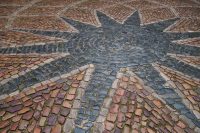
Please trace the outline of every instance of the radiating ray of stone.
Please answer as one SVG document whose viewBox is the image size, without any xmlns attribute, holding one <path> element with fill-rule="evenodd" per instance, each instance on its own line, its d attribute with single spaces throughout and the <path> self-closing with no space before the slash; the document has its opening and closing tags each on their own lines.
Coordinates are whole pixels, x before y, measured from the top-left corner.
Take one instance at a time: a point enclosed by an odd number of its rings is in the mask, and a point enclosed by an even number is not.
<svg viewBox="0 0 200 133">
<path fill-rule="evenodd" d="M 187 45 L 191 46 L 200 47 L 200 37 L 195 37 L 197 38 L 191 38 L 179 40 L 173 41 L 175 43 L 183 45 Z"/>
<path fill-rule="evenodd" d="M 168 53 L 169 56 L 178 60 L 192 66 L 200 69 L 200 56 L 191 56 L 176 54 L 172 54 Z"/>
<path fill-rule="evenodd" d="M 174 70 L 167 67 L 156 64 L 153 64 L 153 65 L 155 68 L 166 81 L 169 86 L 171 86 L 182 99 L 182 101 L 194 114 L 197 118 L 198 119 L 200 119 L 200 107 L 199 103 L 200 99 L 198 91 L 200 88 L 200 80 L 189 76 L 182 73 Z"/>
</svg>

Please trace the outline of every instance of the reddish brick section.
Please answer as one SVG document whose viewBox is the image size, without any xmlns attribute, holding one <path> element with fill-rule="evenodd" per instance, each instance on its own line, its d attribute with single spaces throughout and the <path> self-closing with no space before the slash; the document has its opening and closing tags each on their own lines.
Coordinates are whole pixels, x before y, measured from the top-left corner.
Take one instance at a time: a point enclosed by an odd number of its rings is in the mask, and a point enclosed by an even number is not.
<svg viewBox="0 0 200 133">
<path fill-rule="evenodd" d="M 63 42 L 66 41 L 66 40 L 53 37 L 53 38 L 45 36 L 38 35 L 26 32 L 14 31 L 9 30 L 5 31 L 0 31 L 0 35 L 1 41 L 0 39 L 1 45 L 0 47 L 12 47 L 27 46 L 41 44 L 39 45 L 43 44 L 48 43 Z"/>
<path fill-rule="evenodd" d="M 55 6 L 62 7 L 66 6 L 70 4 L 72 4 L 78 1 L 79 0 L 55 0 L 57 1 L 53 0 L 43 0 L 38 2 L 34 5 L 41 6 Z"/>
<path fill-rule="evenodd" d="M 138 10 L 146 9 L 158 7 L 159 7 L 163 6 L 157 3 L 152 2 L 145 0 L 133 0 L 135 1 L 131 1 L 123 4 L 125 4 L 125 5 L 129 6 Z"/>
<path fill-rule="evenodd" d="M 20 29 L 37 30 L 52 31 L 69 32 L 75 32 L 76 30 L 63 20 L 62 19 L 55 16 L 34 16 L 30 17 L 17 17 L 14 21 L 12 27 L 14 29 Z"/>
<path fill-rule="evenodd" d="M 23 16 L 28 15 L 28 16 L 33 15 L 55 15 L 64 8 L 60 7 L 43 7 L 33 6 L 31 7 L 30 7 L 26 9 L 21 12 L 18 13 L 19 16 Z"/>
<path fill-rule="evenodd" d="M 161 21 L 170 19 L 175 18 L 175 14 L 168 8 L 155 8 L 151 9 L 148 9 L 140 10 L 141 21 L 143 25 L 144 24 L 153 23 Z"/>
<path fill-rule="evenodd" d="M 120 132 L 127 133 L 133 132 L 134 133 L 144 132 L 153 133 L 158 131 L 163 132 L 171 132 L 175 133 L 186 132 L 195 132 L 194 129 L 190 128 L 185 120 L 181 119 L 180 115 L 168 106 L 166 104 L 163 100 L 158 97 L 150 87 L 145 86 L 142 80 L 137 77 L 136 75 L 131 72 L 131 73 L 122 74 L 116 81 L 114 84 L 115 93 L 111 92 L 109 94 L 112 98 L 110 106 L 108 106 L 108 112 L 105 118 L 99 116 L 98 120 L 104 120 L 104 125 L 102 128 L 104 129 L 103 133 L 116 133 Z M 109 102 L 105 100 L 103 104 L 109 104 Z M 99 114 L 104 116 L 103 111 Z M 106 106 L 100 110 L 105 110 Z M 100 129 L 95 129 L 98 130 Z"/>
<path fill-rule="evenodd" d="M 39 67 L 40 66 L 50 62 L 56 59 L 66 56 L 68 54 L 46 54 L 42 55 L 38 54 L 17 54 L 11 55 L 13 54 L 8 55 L 4 54 L 1 54 L 0 57 L 0 70 L 1 68 L 0 75 L 0 84 L 3 84 L 10 80 L 14 78 L 16 78 L 20 75 L 24 75 L 26 73 Z"/>
<path fill-rule="evenodd" d="M 196 79 L 184 74 L 180 72 L 178 72 L 174 70 L 167 67 L 162 66 L 157 64 L 154 64 L 154 66 L 158 72 L 160 72 L 163 77 L 167 82 L 168 80 L 168 84 L 173 87 L 178 94 L 182 99 L 183 103 L 193 112 L 198 119 L 200 119 L 200 97 L 197 91 L 197 90 L 200 86 L 200 79 Z"/>
<path fill-rule="evenodd" d="M 155 1 L 164 5 L 171 6 L 198 6 L 199 4 L 192 0 L 155 0 Z"/>
<path fill-rule="evenodd" d="M 176 12 L 177 12 L 180 17 L 200 17 L 200 13 L 198 12 L 200 12 L 200 8 L 198 7 L 175 7 Z"/>
<path fill-rule="evenodd" d="M 98 9 L 108 6 L 112 5 L 114 3 L 107 1 L 94 0 L 90 1 L 86 1 L 81 3 L 77 5 L 77 7 L 82 8 L 94 9 Z"/>
<path fill-rule="evenodd" d="M 123 23 L 129 16 L 133 14 L 136 10 L 125 6 L 120 4 L 119 4 L 106 8 L 104 8 L 99 11 L 101 11 L 118 22 L 121 23 Z"/>
<path fill-rule="evenodd" d="M 0 3 L 0 4 L 5 5 L 24 5 L 30 2 L 32 0 L 1 0 Z"/>
<path fill-rule="evenodd" d="M 39 133 L 43 132 L 48 133 L 59 133 L 63 132 L 63 126 L 70 113 L 74 100 L 77 94 L 77 89 L 82 81 L 86 71 L 81 71 L 80 73 L 70 76 L 66 78 L 61 78 L 56 81 L 53 81 L 49 83 L 41 85 L 37 87 L 31 87 L 20 93 L 16 95 L 7 97 L 7 98 L 0 101 L 0 132 L 30 132 Z"/>
<path fill-rule="evenodd" d="M 101 25 L 97 17 L 96 12 L 95 10 L 89 9 L 84 9 L 74 8 L 70 8 L 68 9 L 60 16 L 65 17 L 67 17 L 65 18 L 71 19 L 82 22 L 83 23 L 91 24 L 92 25 L 99 26 Z"/>
<path fill-rule="evenodd" d="M 15 12 L 16 10 L 20 8 L 20 6 L 0 6 L 0 16 L 8 16 Z"/>
<path fill-rule="evenodd" d="M 181 40 L 173 41 L 175 43 L 183 45 L 188 45 L 198 47 L 200 47 L 200 37 L 196 37 L 198 38 L 190 38 Z"/>
<path fill-rule="evenodd" d="M 166 29 L 166 31 L 171 32 L 189 32 L 187 31 L 194 32 L 199 32 L 200 30 L 200 18 L 181 18 L 181 19 L 177 21 L 174 25 L 172 25 Z"/>
<path fill-rule="evenodd" d="M 0 30 L 4 30 L 6 25 L 8 21 L 8 19 L 6 18 L 0 18 Z"/>
<path fill-rule="evenodd" d="M 190 56 L 182 55 L 168 54 L 170 56 L 173 58 L 174 58 L 180 61 L 185 63 L 194 67 L 196 67 L 200 69 L 200 56 Z"/>
</svg>

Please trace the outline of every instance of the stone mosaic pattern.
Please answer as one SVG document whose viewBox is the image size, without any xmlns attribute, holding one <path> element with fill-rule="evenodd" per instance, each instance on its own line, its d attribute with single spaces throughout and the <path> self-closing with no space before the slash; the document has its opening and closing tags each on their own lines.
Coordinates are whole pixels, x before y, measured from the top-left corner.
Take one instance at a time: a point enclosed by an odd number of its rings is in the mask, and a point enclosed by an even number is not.
<svg viewBox="0 0 200 133">
<path fill-rule="evenodd" d="M 155 132 L 172 132 L 176 133 L 181 132 L 195 132 L 194 129 L 190 128 L 186 121 L 182 119 L 180 115 L 171 108 L 165 104 L 165 102 L 149 87 L 144 85 L 143 81 L 130 71 L 124 73 L 118 73 L 117 79 L 114 82 L 112 86 L 112 90 L 110 90 L 109 97 L 105 98 L 103 105 L 101 109 L 100 115 L 97 120 L 96 126 L 93 129 L 94 132 L 102 132 L 101 130 L 105 130 L 103 132 L 106 133 L 108 132 L 113 133 L 119 132 L 128 133 L 135 132 L 133 133 L 146 132 L 152 133 Z"/>
<path fill-rule="evenodd" d="M 1 54 L 0 57 L 0 70 L 1 68 L 0 75 L 0 83 L 1 85 L 4 84 L 10 80 L 18 77 L 25 74 L 26 73 L 32 70 L 36 69 L 40 66 L 45 65 L 43 64 L 49 63 L 56 59 L 58 59 L 62 57 L 64 57 L 68 54 L 49 54 L 44 55 L 36 54 L 8 54 L 10 55 Z"/>
<path fill-rule="evenodd" d="M 49 100 L 47 96 L 54 92 L 46 92 L 55 81 L 59 87 L 55 89 L 67 94 L 70 90 L 64 90 L 65 86 L 58 85 L 68 83 L 72 86 L 75 86 L 68 81 L 77 82 L 75 95 L 70 101 L 71 106 L 66 117 L 61 117 L 60 112 L 58 113 L 59 117 L 56 122 L 52 121 L 48 124 L 48 120 L 52 113 L 55 113 L 58 108 L 61 110 L 61 105 L 56 109 L 53 105 L 51 109 L 41 108 L 40 112 L 42 120 L 38 119 L 37 122 L 29 123 L 36 119 L 31 117 L 29 122 L 25 116 L 20 118 L 18 123 L 10 120 L 10 118 L 8 123 L 3 116 L 13 109 L 16 109 L 13 104 L 8 111 L 3 108 L 7 112 L 0 112 L 0 133 L 15 127 L 15 133 L 18 130 L 32 130 L 29 132 L 42 132 L 44 129 L 47 132 L 65 132 L 86 133 L 95 132 L 131 132 L 137 132 L 134 128 L 140 132 L 184 132 L 200 132 L 199 102 L 199 81 L 200 77 L 199 64 L 200 51 L 199 42 L 200 35 L 199 28 L 199 10 L 200 4 L 199 0 L 55 0 L 8 0 L 0 2 L 0 75 L 4 77 L 0 77 L 0 98 L 4 101 L 6 96 L 13 97 L 16 95 L 24 94 L 27 90 L 31 90 L 48 84 L 47 88 L 44 87 L 45 95 L 41 89 L 29 95 L 33 97 L 38 95 L 43 98 L 44 107 L 46 106 L 45 102 Z M 119 117 L 125 115 L 125 121 L 118 121 L 115 117 L 117 113 L 112 113 L 116 110 L 117 104 L 119 108 Z M 35 106 L 37 100 L 40 101 L 40 98 L 31 98 L 33 107 L 28 106 L 34 112 L 38 110 Z M 134 103 L 130 103 L 131 98 L 126 100 L 129 96 L 128 90 L 135 96 Z M 132 104 L 134 105 L 133 112 L 127 113 Z M 135 86 L 130 89 L 126 87 L 126 83 Z M 149 104 L 151 111 L 145 109 L 145 104 Z M 43 116 L 46 109 L 50 114 Z M 122 87 L 117 89 L 115 88 L 122 83 Z M 35 128 L 29 129 L 29 127 L 36 124 Z M 195 88 L 187 90 L 189 85 Z M 23 106 L 27 102 L 20 101 Z M 18 109 L 17 112 L 11 113 L 18 116 Z M 107 104 L 113 102 L 116 106 Z M 138 80 L 132 82 L 133 77 Z M 138 87 L 143 87 L 139 91 Z M 65 106 L 70 106 L 67 102 Z M 119 72 L 124 74 L 116 74 Z M 54 98 L 55 102 L 57 97 Z"/>
<path fill-rule="evenodd" d="M 182 72 L 177 72 L 173 70 L 163 66 L 160 66 L 156 64 L 154 65 L 157 70 L 160 71 L 164 79 L 166 79 L 166 81 L 169 81 L 169 85 L 171 85 L 176 91 L 180 96 L 182 99 L 184 104 L 190 109 L 191 109 L 198 119 L 200 119 L 200 113 L 199 99 L 198 101 L 199 97 L 200 99 L 198 90 L 200 86 L 200 80 L 198 79 L 192 79 L 192 77 L 187 76 L 181 73 Z"/>
<path fill-rule="evenodd" d="M 80 99 L 86 83 L 87 83 L 86 75 L 90 76 L 92 71 L 90 67 L 86 66 L 81 68 L 74 73 L 74 72 L 69 73 L 61 76 L 62 77 L 56 77 L 47 81 L 41 84 L 35 85 L 17 94 L 16 93 L 7 97 L 0 101 L 0 132 L 34 132 L 58 133 L 65 132 L 64 123 L 68 124 L 67 120 L 74 117 L 77 107 L 79 107 Z"/>
</svg>

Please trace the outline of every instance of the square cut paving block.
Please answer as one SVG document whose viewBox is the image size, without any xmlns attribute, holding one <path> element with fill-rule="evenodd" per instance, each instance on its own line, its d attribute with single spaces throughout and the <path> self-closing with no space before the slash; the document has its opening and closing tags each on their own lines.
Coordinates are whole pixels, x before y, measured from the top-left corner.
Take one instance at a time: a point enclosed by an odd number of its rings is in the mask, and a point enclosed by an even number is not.
<svg viewBox="0 0 200 133">
<path fill-rule="evenodd" d="M 34 30 L 51 31 L 69 32 L 77 32 L 77 30 L 67 23 L 62 19 L 56 16 L 27 16 L 25 17 L 18 17 L 14 20 L 12 25 L 11 28 L 15 29 L 19 29 Z"/>
<path fill-rule="evenodd" d="M 153 2 L 145 0 L 133 0 L 135 1 L 125 2 L 124 5 L 125 5 L 133 8 L 139 10 L 151 8 L 154 8 L 164 6 L 162 5 L 161 5 L 158 3 Z"/>
<path fill-rule="evenodd" d="M 0 18 L 0 30 L 4 30 L 6 25 L 8 21 L 8 19 L 6 18 Z"/>
<path fill-rule="evenodd" d="M 83 9 L 77 8 L 71 7 L 73 8 L 69 8 L 59 16 L 75 20 L 76 21 L 80 21 L 80 22 L 92 25 L 99 27 L 101 25 L 96 14 L 96 11 L 92 9 Z"/>
<path fill-rule="evenodd" d="M 85 81 L 85 74 L 90 75 L 92 74 L 90 69 L 95 69 L 88 64 L 86 68 L 81 70 L 77 69 L 76 73 L 72 72 L 62 75 L 59 77 L 55 77 L 39 85 L 37 84 L 25 89 L 17 94 L 11 96 L 11 95 L 5 98 L 0 100 L 0 133 L 9 132 L 31 132 L 38 133 L 43 132 L 60 133 L 67 132 L 64 130 L 73 130 L 74 124 L 72 127 L 68 127 L 70 123 L 67 123 L 68 126 L 64 128 L 65 122 L 72 121 L 74 120 L 76 116 L 72 117 L 75 111 L 74 107 L 75 105 L 74 101 L 78 101 L 77 97 L 84 94 L 79 93 L 81 89 L 83 93 L 85 88 L 79 87 L 88 82 Z M 70 94 L 69 90 L 73 90 L 74 94 Z M 77 109 L 77 104 L 76 107 Z"/>
<path fill-rule="evenodd" d="M 1 0 L 0 3 L 0 4 L 5 5 L 23 5 L 27 4 L 33 0 Z"/>
<path fill-rule="evenodd" d="M 181 115 L 173 109 L 169 107 L 166 103 L 160 96 L 156 94 L 152 88 L 145 86 L 143 81 L 136 75 L 131 71 L 129 70 L 125 72 L 119 74 L 120 75 L 113 84 L 114 95 L 113 93 L 109 93 L 108 98 L 105 99 L 101 109 L 100 115 L 97 119 L 92 130 L 93 132 L 104 133 L 114 133 L 118 132 L 129 133 L 149 132 L 148 133 L 162 132 L 166 132 L 181 133 L 188 132 L 195 133 L 200 128 L 192 126 L 189 119 L 183 119 Z M 109 110 L 106 114 L 102 112 L 105 108 Z M 111 98 L 112 99 L 110 102 L 106 100 Z M 105 106 L 109 102 L 110 106 Z"/>
<path fill-rule="evenodd" d="M 56 53 L 48 54 L 36 54 L 32 53 L 30 54 L 7 54 L 0 54 L 0 70 L 1 68 L 0 77 L 0 83 L 1 85 L 4 84 L 9 81 L 15 78 L 17 78 L 20 76 L 18 75 L 23 75 L 28 72 L 38 68 L 38 67 L 46 64 L 51 62 L 55 60 L 66 56 L 70 54 L 60 54 Z"/>
<path fill-rule="evenodd" d="M 178 14 L 178 16 L 183 17 L 200 17 L 200 7 L 176 7 L 174 8 Z"/>
<path fill-rule="evenodd" d="M 113 19 L 120 23 L 124 23 L 124 21 L 126 21 L 128 17 L 132 15 L 136 10 L 129 7 L 127 7 L 121 4 L 116 4 L 118 5 L 114 5 L 106 8 L 101 9 L 100 11 L 104 13 Z"/>
<path fill-rule="evenodd" d="M 62 10 L 64 7 L 39 7 L 34 5 L 22 11 L 17 14 L 19 16 L 24 16 L 39 15 L 54 15 L 58 14 L 58 12 Z"/>
<path fill-rule="evenodd" d="M 165 29 L 166 32 L 183 32 L 181 33 L 188 32 L 199 32 L 200 30 L 200 18 L 181 18 L 178 20 L 172 25 Z"/>
<path fill-rule="evenodd" d="M 53 37 L 49 37 L 41 35 L 31 34 L 33 33 L 18 31 L 6 30 L 4 31 L 0 31 L 0 39 L 1 37 L 0 41 L 1 45 L 0 47 L 2 48 L 11 47 L 19 47 L 26 46 L 39 45 L 43 45 L 47 43 L 55 43 L 60 42 L 64 42 L 68 41 L 60 38 Z"/>
<path fill-rule="evenodd" d="M 168 55 L 173 58 L 175 58 L 175 59 L 180 61 L 186 64 L 190 65 L 199 69 L 200 69 L 200 56 L 190 56 L 178 54 L 171 54 L 169 53 Z"/>
<path fill-rule="evenodd" d="M 139 11 L 141 20 L 141 23 L 145 25 L 146 24 L 153 23 L 166 20 L 171 19 L 176 17 L 174 13 L 168 8 L 164 8 L 162 7 L 160 8 L 147 9 L 141 10 Z"/>
<path fill-rule="evenodd" d="M 71 4 L 73 4 L 79 1 L 77 0 L 44 0 L 40 1 L 34 4 L 37 6 L 54 6 L 63 7 L 67 6 Z"/>
<path fill-rule="evenodd" d="M 197 92 L 200 88 L 200 79 L 196 79 L 182 73 L 174 70 L 167 67 L 156 64 L 153 65 L 160 74 L 166 81 L 177 93 L 182 99 L 183 103 L 191 110 L 198 119 L 200 119 L 200 97 L 198 92 Z M 181 58 L 181 61 L 185 61 L 186 60 L 186 56 L 185 58 Z M 197 60 L 198 64 L 200 64 L 200 60 Z M 179 58 L 181 57 L 175 56 L 175 58 Z"/>
<path fill-rule="evenodd" d="M 154 0 L 157 2 L 166 6 L 166 5 L 169 6 L 198 6 L 200 5 L 196 2 L 192 0 Z"/>
<path fill-rule="evenodd" d="M 0 16 L 8 16 L 15 12 L 16 11 L 21 7 L 19 6 L 0 6 Z"/>
<path fill-rule="evenodd" d="M 200 37 L 195 37 L 197 38 L 191 38 L 179 40 L 173 41 L 174 43 L 183 45 L 187 45 L 191 46 L 200 47 Z"/>
</svg>

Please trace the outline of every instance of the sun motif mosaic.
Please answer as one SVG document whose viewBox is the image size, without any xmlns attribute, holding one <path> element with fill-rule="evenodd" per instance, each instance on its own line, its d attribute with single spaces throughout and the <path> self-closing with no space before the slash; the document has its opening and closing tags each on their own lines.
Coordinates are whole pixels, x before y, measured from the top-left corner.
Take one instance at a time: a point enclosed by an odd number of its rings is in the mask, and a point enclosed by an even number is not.
<svg viewBox="0 0 200 133">
<path fill-rule="evenodd" d="M 54 0 L 9 0 L 0 2 L 0 123 L 0 132 L 43 132 L 50 133 L 73 132 L 80 133 L 84 132 L 107 133 L 117 133 L 146 132 L 150 133 L 159 132 L 183 132 L 187 133 L 200 132 L 199 91 L 200 87 L 200 24 L 199 17 L 200 2 L 197 0 L 107 0 L 59 0 L 55 2 Z"/>
</svg>

